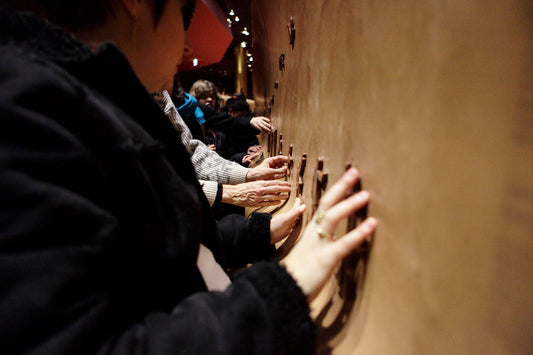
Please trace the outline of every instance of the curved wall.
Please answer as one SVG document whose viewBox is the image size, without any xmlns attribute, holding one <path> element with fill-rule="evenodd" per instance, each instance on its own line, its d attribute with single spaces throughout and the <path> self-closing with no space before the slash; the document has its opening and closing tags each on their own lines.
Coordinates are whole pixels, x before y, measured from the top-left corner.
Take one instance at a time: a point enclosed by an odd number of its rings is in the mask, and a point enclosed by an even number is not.
<svg viewBox="0 0 533 355">
<path fill-rule="evenodd" d="M 266 111 L 283 137 L 282 152 L 287 155 L 292 144 L 293 165 L 291 176 L 295 196 L 302 154 L 308 154 L 303 179 L 303 199 L 311 208 L 315 192 L 317 159 L 322 155 L 329 182 L 339 179 L 348 162 L 356 164 L 362 174 L 362 185 L 373 195 L 368 212 L 381 222 L 373 242 L 333 278 L 312 308 L 321 328 L 320 353 L 344 354 L 524 354 L 533 352 L 533 143 L 532 6 L 530 1 L 416 0 L 314 0 L 253 0 L 254 92 L 256 96 L 256 112 Z M 287 24 L 293 16 L 295 36 L 292 48 Z M 279 151 L 279 136 L 267 144 L 271 153 Z M 297 237 L 293 236 L 280 250 L 287 250 Z M 282 70 L 279 61 L 281 53 L 285 58 Z M 310 207 L 302 223 L 310 219 Z"/>
</svg>

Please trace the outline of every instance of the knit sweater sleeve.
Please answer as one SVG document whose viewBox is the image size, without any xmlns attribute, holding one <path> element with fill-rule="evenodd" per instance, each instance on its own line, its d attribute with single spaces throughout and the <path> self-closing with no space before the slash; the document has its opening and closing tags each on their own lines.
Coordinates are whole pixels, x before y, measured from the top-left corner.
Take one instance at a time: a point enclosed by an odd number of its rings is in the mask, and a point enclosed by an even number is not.
<svg viewBox="0 0 533 355">
<path fill-rule="evenodd" d="M 211 208 L 215 202 L 220 188 L 218 183 L 215 181 L 213 181 L 199 180 L 199 182 L 205 195 L 206 196 L 210 206 Z"/>
<path fill-rule="evenodd" d="M 199 180 L 205 180 L 216 181 L 223 184 L 236 184 L 245 182 L 248 169 L 236 163 L 228 161 L 220 156 L 215 152 L 208 149 L 206 145 L 202 142 L 193 138 L 189 129 L 177 111 L 167 91 L 155 93 L 154 97 L 169 118 L 176 129 L 180 134 L 180 138 L 183 144 L 186 148 L 191 156 L 191 161 Z"/>
</svg>

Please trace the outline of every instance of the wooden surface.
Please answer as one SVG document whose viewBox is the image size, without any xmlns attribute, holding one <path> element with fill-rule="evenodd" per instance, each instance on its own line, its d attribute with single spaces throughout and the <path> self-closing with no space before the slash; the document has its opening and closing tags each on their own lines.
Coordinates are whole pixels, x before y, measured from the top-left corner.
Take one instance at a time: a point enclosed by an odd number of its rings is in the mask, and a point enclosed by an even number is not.
<svg viewBox="0 0 533 355">
<path fill-rule="evenodd" d="M 282 152 L 286 155 L 293 144 L 292 199 L 297 194 L 298 172 L 303 152 L 308 158 L 303 180 L 303 200 L 311 208 L 316 186 L 317 157 L 323 156 L 329 184 L 338 179 L 349 161 L 357 166 L 362 176 L 362 186 L 372 194 L 368 213 L 381 221 L 375 239 L 332 279 L 313 306 L 313 314 L 321 328 L 320 353 L 342 354 L 533 354 L 533 89 L 533 13 L 531 1 L 415 0 L 398 1 L 322 0 L 252 0 L 255 111 L 268 113 L 279 131 L 270 148 L 271 154 L 279 152 L 279 133 L 283 134 Z M 279 248 L 282 257 L 298 238 L 298 230 Z M 292 15 L 295 24 L 294 48 L 290 44 L 288 24 Z M 310 219 L 312 207 L 303 217 L 302 226 Z M 285 57 L 283 71 L 278 60 L 282 53 Z M 339 234 L 348 226 L 339 227 Z"/>
</svg>

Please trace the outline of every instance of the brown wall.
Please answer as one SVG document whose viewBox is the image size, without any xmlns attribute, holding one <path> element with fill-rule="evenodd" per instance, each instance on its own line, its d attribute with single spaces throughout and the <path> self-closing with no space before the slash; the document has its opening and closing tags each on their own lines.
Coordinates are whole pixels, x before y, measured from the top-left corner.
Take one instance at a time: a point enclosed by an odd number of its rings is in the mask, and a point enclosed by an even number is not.
<svg viewBox="0 0 533 355">
<path fill-rule="evenodd" d="M 312 307 L 321 327 L 321 353 L 341 354 L 533 354 L 533 74 L 532 1 L 504 0 L 313 0 L 253 0 L 252 5 L 253 18 L 254 88 L 257 106 L 267 109 L 274 94 L 270 115 L 283 138 L 283 154 L 293 144 L 294 168 L 290 178 L 295 187 L 302 153 L 308 153 L 303 198 L 311 206 L 317 156 L 323 156 L 330 183 L 340 177 L 346 162 L 354 162 L 361 172 L 363 187 L 371 192 L 370 214 L 378 218 L 381 224 L 370 249 L 366 272 L 354 302 L 346 288 L 347 276 L 339 272 Z M 296 31 L 294 49 L 289 43 L 287 24 L 292 15 Z M 285 53 L 285 69 L 279 70 L 279 55 Z M 310 220 L 307 212 L 302 224 Z"/>
</svg>

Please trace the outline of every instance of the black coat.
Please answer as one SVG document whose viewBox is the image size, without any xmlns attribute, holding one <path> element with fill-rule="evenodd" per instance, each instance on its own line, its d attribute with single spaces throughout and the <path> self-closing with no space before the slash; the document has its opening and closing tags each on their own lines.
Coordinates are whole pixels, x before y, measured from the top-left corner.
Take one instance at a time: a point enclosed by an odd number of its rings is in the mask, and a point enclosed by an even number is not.
<svg viewBox="0 0 533 355">
<path fill-rule="evenodd" d="M 94 353 L 283 354 L 314 353 L 314 330 L 305 297 L 292 278 L 276 263 L 260 262 L 240 273 L 225 292 L 208 292 L 195 263 L 200 242 L 209 247 L 221 265 L 230 266 L 262 258 L 269 249 L 267 238 L 254 238 L 255 230 L 242 233 L 226 228 L 226 234 L 219 234 L 186 152 L 169 121 L 138 80 L 117 47 L 108 43 L 95 53 L 54 26 L 26 16 L 0 10 L 0 353 L 73 354 Z"/>
<path fill-rule="evenodd" d="M 197 121 L 194 113 L 185 114 L 180 111 L 180 115 L 188 127 L 194 139 L 200 140 L 206 144 L 215 144 L 217 153 L 224 158 L 235 162 L 242 163 L 242 159 L 250 146 L 259 144 L 257 136 L 261 132 L 250 125 L 252 116 L 244 117 L 234 117 L 230 115 L 222 113 L 204 104 L 197 103 L 197 105 L 202 111 L 204 115 L 205 123 L 202 127 Z M 176 107 L 180 106 L 175 96 L 171 97 Z"/>
</svg>

